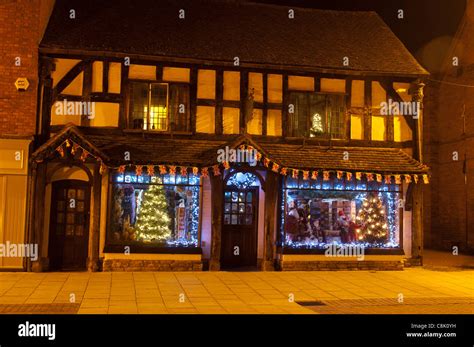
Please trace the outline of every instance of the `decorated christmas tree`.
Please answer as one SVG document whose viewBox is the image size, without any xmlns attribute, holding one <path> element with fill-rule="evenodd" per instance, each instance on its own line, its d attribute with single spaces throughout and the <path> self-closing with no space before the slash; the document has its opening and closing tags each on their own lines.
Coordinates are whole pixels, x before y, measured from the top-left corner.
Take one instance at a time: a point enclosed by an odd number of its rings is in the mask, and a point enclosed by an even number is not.
<svg viewBox="0 0 474 347">
<path fill-rule="evenodd" d="M 135 226 L 137 238 L 146 241 L 163 241 L 167 239 L 171 236 L 170 223 L 171 219 L 168 214 L 168 204 L 163 186 L 159 185 L 150 185 L 150 187 L 144 194 L 137 218 Z"/>
<path fill-rule="evenodd" d="M 358 224 L 362 226 L 357 236 L 359 241 L 373 243 L 384 242 L 387 238 L 388 226 L 386 220 L 385 208 L 377 195 L 369 195 L 364 201 L 356 219 Z"/>
</svg>

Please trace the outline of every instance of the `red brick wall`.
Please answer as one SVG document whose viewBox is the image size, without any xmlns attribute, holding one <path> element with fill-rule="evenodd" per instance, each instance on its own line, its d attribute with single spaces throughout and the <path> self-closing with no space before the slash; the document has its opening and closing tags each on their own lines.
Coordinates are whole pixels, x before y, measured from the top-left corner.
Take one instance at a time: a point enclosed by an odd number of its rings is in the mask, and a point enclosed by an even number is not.
<svg viewBox="0 0 474 347">
<path fill-rule="evenodd" d="M 424 209 L 425 213 L 425 247 L 429 248 L 452 249 L 456 244 L 462 250 L 474 251 L 474 42 L 472 38 L 474 34 L 474 0 L 467 1 L 466 13 L 455 36 L 451 49 L 447 52 L 445 64 L 441 74 L 431 77 L 442 82 L 430 81 L 427 86 L 425 97 L 425 151 L 427 163 L 432 169 L 432 180 L 425 201 Z M 453 57 L 458 57 L 459 66 L 453 66 Z M 458 152 L 458 161 L 453 160 L 453 152 Z M 463 166 L 465 155 L 468 162 Z M 466 176 L 462 170 L 466 166 Z"/>
<path fill-rule="evenodd" d="M 10 135 L 27 136 L 33 135 L 35 131 L 38 75 L 38 48 L 40 33 L 40 0 L 0 0 L 0 115 L 0 136 Z M 18 92 L 14 84 L 18 77 L 26 77 L 31 85 L 26 92 Z M 21 57 L 21 66 L 15 66 L 15 57 Z"/>
</svg>

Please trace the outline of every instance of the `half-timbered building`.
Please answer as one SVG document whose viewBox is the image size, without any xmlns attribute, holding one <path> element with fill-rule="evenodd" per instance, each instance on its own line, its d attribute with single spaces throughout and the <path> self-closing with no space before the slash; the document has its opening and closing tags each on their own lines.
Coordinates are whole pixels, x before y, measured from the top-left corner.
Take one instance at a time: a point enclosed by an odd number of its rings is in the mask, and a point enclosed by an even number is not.
<svg viewBox="0 0 474 347">
<path fill-rule="evenodd" d="M 216 270 L 240 267 L 263 270 L 344 269 L 401 269 L 406 259 L 418 259 L 422 248 L 422 185 L 430 179 L 421 153 L 423 79 L 428 75 L 380 18 L 374 12 L 352 12 L 305 9 L 231 1 L 118 1 L 100 7 L 89 1 L 57 1 L 40 48 L 41 74 L 39 100 L 40 142 L 31 158 L 32 189 L 29 201 L 33 215 L 29 222 L 30 241 L 40 243 L 40 259 L 32 264 L 35 271 L 60 269 L 119 270 Z M 357 249 L 363 249 L 363 255 L 341 256 Z"/>
</svg>

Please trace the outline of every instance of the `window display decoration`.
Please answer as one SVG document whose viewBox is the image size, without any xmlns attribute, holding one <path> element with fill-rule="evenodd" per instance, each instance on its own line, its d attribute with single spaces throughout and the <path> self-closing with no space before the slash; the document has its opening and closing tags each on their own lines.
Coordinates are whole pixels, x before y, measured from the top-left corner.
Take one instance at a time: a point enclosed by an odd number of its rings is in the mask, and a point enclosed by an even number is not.
<svg viewBox="0 0 474 347">
<path fill-rule="evenodd" d="M 197 247 L 198 243 L 200 187 L 200 177 L 193 175 L 173 175 L 169 174 L 156 176 L 144 175 L 138 176 L 133 172 L 115 173 L 112 189 L 111 213 L 109 227 L 108 243 L 128 243 L 132 242 L 155 245 L 160 247 L 167 246 Z"/>
<path fill-rule="evenodd" d="M 371 243 L 382 242 L 387 238 L 388 228 L 387 220 L 385 212 L 385 208 L 377 195 L 370 195 L 364 199 L 364 200 L 356 218 L 356 220 L 358 231 L 357 239 Z"/>
<path fill-rule="evenodd" d="M 235 172 L 227 181 L 227 186 L 232 186 L 236 187 L 240 189 L 246 189 L 252 186 L 258 186 L 259 184 L 259 180 L 257 176 L 251 173 L 247 172 Z"/>
<path fill-rule="evenodd" d="M 171 234 L 170 227 L 169 225 L 171 220 L 167 211 L 167 201 L 164 190 L 163 185 L 151 185 L 148 190 L 144 191 L 141 196 L 139 202 L 138 214 L 135 226 L 137 238 L 140 240 L 149 241 L 164 241 L 170 238 Z M 156 183 L 160 183 L 156 177 L 152 177 L 151 182 Z"/>
<path fill-rule="evenodd" d="M 374 181 L 363 180 L 351 182 L 334 178 L 327 182 L 322 179 L 307 181 L 299 179 L 286 178 L 284 186 L 281 209 L 281 233 L 283 246 L 289 248 L 324 249 L 329 245 L 335 244 L 342 247 L 355 245 L 367 248 L 399 248 L 399 230 L 400 218 L 398 204 L 401 195 L 397 185 L 393 184 L 388 186 Z"/>
</svg>

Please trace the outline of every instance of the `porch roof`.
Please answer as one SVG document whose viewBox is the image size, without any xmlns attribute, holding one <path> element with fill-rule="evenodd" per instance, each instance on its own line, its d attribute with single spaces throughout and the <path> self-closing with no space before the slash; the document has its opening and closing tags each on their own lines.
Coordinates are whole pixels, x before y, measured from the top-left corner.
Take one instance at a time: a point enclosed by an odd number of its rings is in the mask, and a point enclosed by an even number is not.
<svg viewBox="0 0 474 347">
<path fill-rule="evenodd" d="M 299 169 L 318 169 L 356 171 L 366 171 L 386 173 L 428 173 L 428 167 L 418 162 L 400 149 L 392 148 L 356 147 L 330 147 L 311 145 L 301 145 L 278 143 L 273 143 L 257 140 L 248 135 L 237 135 L 228 137 L 224 139 L 197 139 L 165 138 L 153 136 L 144 139 L 142 135 L 134 134 L 128 134 L 120 136 L 88 135 L 86 136 L 98 149 L 109 157 L 111 166 L 130 164 L 136 164 L 145 165 L 150 164 L 159 165 L 194 166 L 203 167 L 217 164 L 217 151 L 226 147 L 237 148 L 243 144 L 251 145 L 272 161 L 283 167 Z M 123 160 L 125 150 L 130 153 L 131 160 L 127 163 Z M 347 151 L 348 160 L 343 159 Z"/>
</svg>

